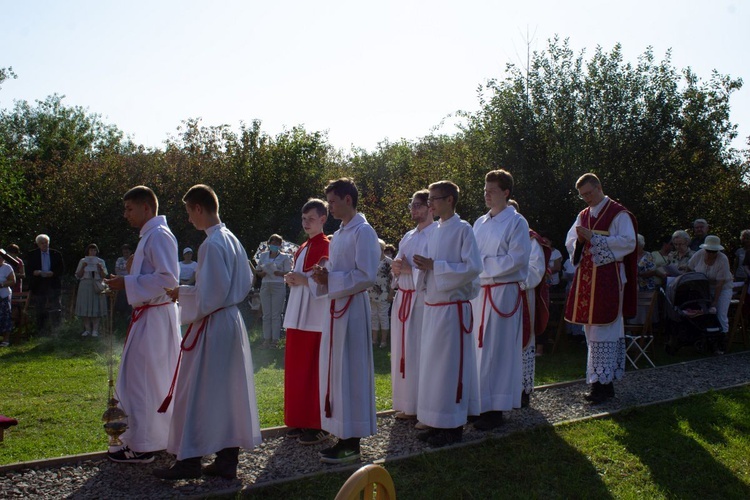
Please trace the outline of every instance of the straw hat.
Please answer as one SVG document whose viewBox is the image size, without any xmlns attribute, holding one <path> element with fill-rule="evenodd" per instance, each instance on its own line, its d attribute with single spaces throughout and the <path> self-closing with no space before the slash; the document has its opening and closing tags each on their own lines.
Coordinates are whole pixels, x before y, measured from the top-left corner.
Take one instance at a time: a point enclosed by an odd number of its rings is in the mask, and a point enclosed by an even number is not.
<svg viewBox="0 0 750 500">
<path fill-rule="evenodd" d="M 700 248 L 709 251 L 720 251 L 725 249 L 720 243 L 720 238 L 715 235 L 707 235 L 704 243 L 700 245 Z"/>
</svg>

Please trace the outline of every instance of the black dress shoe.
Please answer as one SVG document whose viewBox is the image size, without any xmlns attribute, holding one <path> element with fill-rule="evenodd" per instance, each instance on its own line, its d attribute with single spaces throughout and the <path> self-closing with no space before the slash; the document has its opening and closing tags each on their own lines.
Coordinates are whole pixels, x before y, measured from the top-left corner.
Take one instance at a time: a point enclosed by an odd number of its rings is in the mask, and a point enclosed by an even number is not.
<svg viewBox="0 0 750 500">
<path fill-rule="evenodd" d="M 596 382 L 592 385 L 591 392 L 585 396 L 585 399 L 592 404 L 600 404 L 614 397 L 614 389 L 612 383 L 607 384 L 603 384 Z"/>
<path fill-rule="evenodd" d="M 201 457 L 194 457 L 183 460 L 179 460 L 171 467 L 167 469 L 157 469 L 153 471 L 153 475 L 158 478 L 166 480 L 195 479 L 200 478 L 201 474 Z"/>
<path fill-rule="evenodd" d="M 434 448 L 441 447 L 458 443 L 462 441 L 463 426 L 452 429 L 438 429 L 438 431 L 427 439 L 427 443 Z"/>
<path fill-rule="evenodd" d="M 521 398 L 521 408 L 525 408 L 529 406 L 530 402 L 530 394 L 525 392 L 526 391 L 522 391 Z"/>
<path fill-rule="evenodd" d="M 475 429 L 483 431 L 487 431 L 492 430 L 501 426 L 504 424 L 503 415 L 502 411 L 489 411 L 481 414 L 479 419 L 474 422 L 473 425 Z"/>
<path fill-rule="evenodd" d="M 597 402 L 601 400 L 602 394 L 602 385 L 598 382 L 593 382 L 590 387 L 590 392 L 584 396 L 584 400 L 585 399 L 590 402 Z"/>
<path fill-rule="evenodd" d="M 429 438 L 440 432 L 443 429 L 435 428 L 430 428 L 419 432 L 417 436 L 417 439 L 421 441 L 426 442 L 430 439 Z"/>
<path fill-rule="evenodd" d="M 237 476 L 237 472 L 239 448 L 235 447 L 233 448 L 225 448 L 218 452 L 215 461 L 201 470 L 204 475 L 221 477 L 225 479 L 235 479 Z"/>
</svg>

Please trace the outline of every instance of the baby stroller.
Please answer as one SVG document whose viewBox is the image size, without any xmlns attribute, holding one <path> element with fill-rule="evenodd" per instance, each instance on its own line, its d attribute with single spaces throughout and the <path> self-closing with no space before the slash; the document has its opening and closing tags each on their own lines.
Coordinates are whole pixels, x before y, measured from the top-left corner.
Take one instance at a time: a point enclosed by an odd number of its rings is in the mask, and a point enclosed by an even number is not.
<svg viewBox="0 0 750 500">
<path fill-rule="evenodd" d="M 709 312 L 711 301 L 709 279 L 702 273 L 690 272 L 677 277 L 668 284 L 665 294 L 666 304 L 666 330 L 667 336 L 666 353 L 675 355 L 681 347 L 692 345 L 697 351 L 702 352 L 712 353 L 721 341 L 721 328 L 716 314 Z"/>
</svg>

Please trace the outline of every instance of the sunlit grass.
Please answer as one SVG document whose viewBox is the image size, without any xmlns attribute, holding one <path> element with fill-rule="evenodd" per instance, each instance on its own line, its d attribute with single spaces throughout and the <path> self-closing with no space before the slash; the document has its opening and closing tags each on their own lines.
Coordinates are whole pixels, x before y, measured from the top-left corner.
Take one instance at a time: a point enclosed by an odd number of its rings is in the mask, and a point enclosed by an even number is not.
<svg viewBox="0 0 750 500">
<path fill-rule="evenodd" d="M 542 498 L 622 498 L 626 499 L 661 498 L 750 498 L 750 388 L 744 388 L 695 396 L 676 402 L 630 410 L 609 418 L 536 429 L 466 447 L 384 463 L 394 480 L 398 498 L 509 498 L 513 499 Z M 247 494 L 254 498 L 333 498 L 349 474 L 339 473 L 252 490 Z"/>
</svg>

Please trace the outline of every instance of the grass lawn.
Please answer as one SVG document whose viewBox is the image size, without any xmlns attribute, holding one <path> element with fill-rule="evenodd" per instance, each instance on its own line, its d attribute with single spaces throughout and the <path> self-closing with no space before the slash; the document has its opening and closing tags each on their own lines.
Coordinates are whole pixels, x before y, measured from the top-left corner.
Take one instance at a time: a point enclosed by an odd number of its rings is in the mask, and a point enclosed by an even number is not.
<svg viewBox="0 0 750 500">
<path fill-rule="evenodd" d="M 653 498 L 750 499 L 750 387 L 705 394 L 670 403 L 634 409 L 608 418 L 533 430 L 467 447 L 426 454 L 410 459 L 388 462 L 384 465 L 393 477 L 398 497 L 412 499 L 558 498 L 635 499 Z M 259 499 L 294 498 L 333 498 L 350 473 L 338 473 L 252 490 L 248 496 Z"/>
<path fill-rule="evenodd" d="M 101 417 L 106 408 L 109 359 L 109 342 L 105 336 L 96 339 L 80 337 L 81 326 L 71 321 L 63 327 L 57 338 L 35 338 L 28 342 L 0 350 L 0 413 L 18 419 L 20 424 L 8 431 L 8 438 L 0 446 L 0 465 L 17 462 L 106 450 L 107 438 L 103 431 Z M 253 348 L 256 393 L 262 428 L 283 425 L 283 410 L 284 350 L 262 350 Z M 391 409 L 390 360 L 388 349 L 376 349 L 374 355 L 376 378 L 376 404 L 378 411 Z M 114 370 L 116 374 L 127 324 L 124 319 L 115 324 L 114 353 Z M 259 343 L 261 333 L 252 320 L 248 320 L 249 333 L 254 346 Z"/>
<path fill-rule="evenodd" d="M 8 438 L 0 446 L 0 465 L 16 462 L 105 450 L 107 440 L 102 428 L 101 416 L 106 408 L 109 350 L 109 342 L 106 337 L 96 339 L 80 337 L 81 326 L 73 320 L 65 325 L 57 338 L 35 338 L 28 342 L 0 350 L 0 413 L 17 418 L 21 424 L 8 431 Z M 257 397 L 262 427 L 283 426 L 283 350 L 260 350 L 256 348 L 253 352 Z M 583 378 L 584 374 L 586 350 L 585 345 L 570 343 L 559 352 L 537 358 L 536 385 Z M 376 348 L 374 354 L 376 377 L 376 406 L 379 411 L 391 409 L 390 366 L 389 350 Z M 125 319 L 116 322 L 114 344 L 116 371 L 127 325 Z M 686 348 L 675 358 L 657 351 L 656 362 L 661 363 L 683 361 L 699 355 Z M 252 316 L 247 322 L 253 344 L 258 344 L 260 333 Z"/>
</svg>

